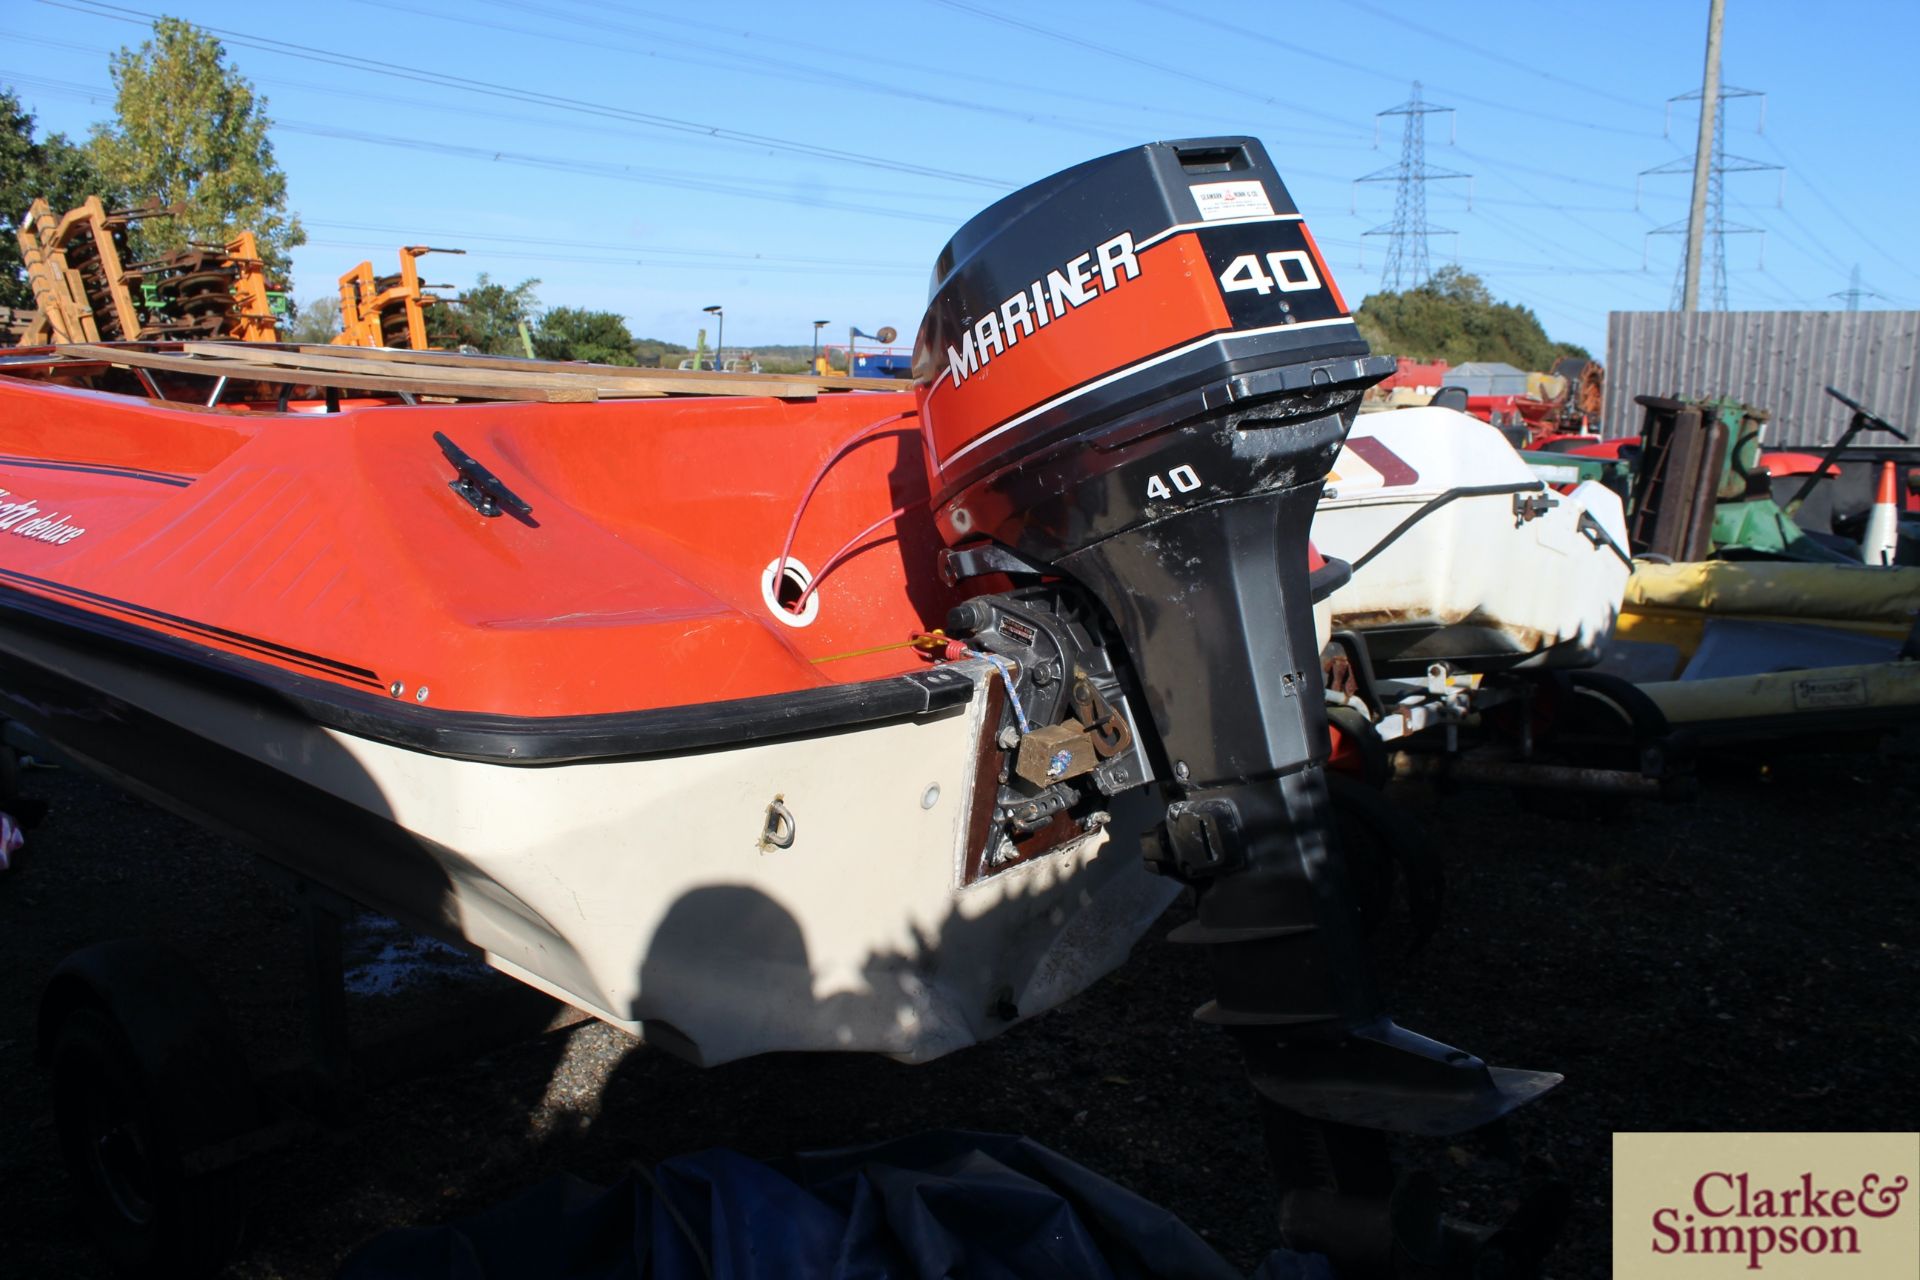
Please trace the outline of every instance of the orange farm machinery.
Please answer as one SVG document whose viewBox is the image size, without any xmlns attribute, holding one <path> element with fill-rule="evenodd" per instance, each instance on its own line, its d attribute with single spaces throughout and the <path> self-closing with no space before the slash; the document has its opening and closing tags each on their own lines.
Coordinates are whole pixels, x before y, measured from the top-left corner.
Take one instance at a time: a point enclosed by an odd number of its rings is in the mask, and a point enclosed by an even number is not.
<svg viewBox="0 0 1920 1280">
<path fill-rule="evenodd" d="M 331 340 L 336 345 L 430 350 L 425 317 L 426 309 L 442 300 L 424 289 L 440 286 L 422 286 L 416 261 L 428 253 L 462 254 L 465 250 L 432 248 L 427 246 L 406 246 L 399 250 L 400 270 L 397 275 L 375 276 L 370 261 L 364 261 L 339 278 L 342 332 Z"/>
<path fill-rule="evenodd" d="M 269 283 L 254 234 L 245 232 L 222 244 L 194 244 L 148 261 L 130 262 L 129 235 L 137 221 L 173 215 L 177 211 L 154 204 L 109 212 L 98 197 L 90 197 L 78 207 L 57 217 L 44 199 L 35 199 L 17 233 L 23 260 L 38 312 L 17 334 L 21 344 L 208 338 L 274 342 L 285 303 L 284 290 Z"/>
</svg>

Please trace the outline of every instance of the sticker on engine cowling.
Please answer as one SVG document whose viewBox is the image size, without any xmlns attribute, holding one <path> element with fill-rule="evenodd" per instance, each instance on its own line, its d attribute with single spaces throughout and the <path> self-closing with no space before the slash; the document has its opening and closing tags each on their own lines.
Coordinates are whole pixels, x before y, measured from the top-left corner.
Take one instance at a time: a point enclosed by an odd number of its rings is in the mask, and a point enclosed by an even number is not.
<svg viewBox="0 0 1920 1280">
<path fill-rule="evenodd" d="M 1256 216 L 1271 216 L 1275 213 L 1263 183 L 1257 181 L 1232 181 L 1191 185 L 1189 189 L 1195 201 L 1200 217 L 1207 221 Z"/>
<path fill-rule="evenodd" d="M 1200 228 L 1195 232 L 1213 272 L 1235 329 L 1258 328 L 1339 318 L 1348 314 L 1342 298 L 1325 268 L 1304 222 L 1296 219 Z"/>
</svg>

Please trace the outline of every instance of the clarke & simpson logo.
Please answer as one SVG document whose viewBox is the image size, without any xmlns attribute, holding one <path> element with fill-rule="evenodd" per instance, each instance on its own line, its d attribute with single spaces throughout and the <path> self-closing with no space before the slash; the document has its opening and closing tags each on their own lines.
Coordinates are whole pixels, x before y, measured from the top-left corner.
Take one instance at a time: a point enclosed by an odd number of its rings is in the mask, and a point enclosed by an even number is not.
<svg viewBox="0 0 1920 1280">
<path fill-rule="evenodd" d="M 1812 1277 L 1912 1277 L 1920 1274 L 1920 1211 L 1915 1208 L 1916 1171 L 1920 1171 L 1920 1134 L 1695 1134 L 1645 1133 L 1614 1135 L 1614 1256 L 1616 1274 L 1664 1278 L 1749 1275 L 1758 1272 L 1778 1280 Z"/>
<path fill-rule="evenodd" d="M 1712 1170 L 1696 1179 L 1687 1205 L 1660 1207 L 1650 1216 L 1655 1254 L 1737 1254 L 1746 1257 L 1748 1270 L 1761 1270 L 1768 1255 L 1861 1254 L 1860 1232 L 1854 1218 L 1883 1219 L 1895 1216 L 1911 1184 L 1905 1175 L 1884 1180 L 1880 1174 L 1863 1174 L 1856 1188 L 1817 1187 L 1810 1172 L 1803 1172 L 1798 1185 L 1780 1189 L 1753 1186 L 1750 1174 Z"/>
</svg>

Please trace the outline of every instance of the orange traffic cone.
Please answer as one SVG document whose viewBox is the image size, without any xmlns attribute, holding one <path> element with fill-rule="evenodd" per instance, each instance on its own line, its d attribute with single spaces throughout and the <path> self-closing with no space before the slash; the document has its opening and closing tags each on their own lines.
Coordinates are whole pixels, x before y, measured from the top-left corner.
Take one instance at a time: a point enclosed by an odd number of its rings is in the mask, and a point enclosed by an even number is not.
<svg viewBox="0 0 1920 1280">
<path fill-rule="evenodd" d="M 1867 565 L 1890 566 L 1895 562 L 1899 538 L 1898 521 L 1897 468 L 1895 462 L 1887 461 L 1882 466 L 1875 502 L 1869 514 L 1862 542 L 1862 562 Z"/>
</svg>

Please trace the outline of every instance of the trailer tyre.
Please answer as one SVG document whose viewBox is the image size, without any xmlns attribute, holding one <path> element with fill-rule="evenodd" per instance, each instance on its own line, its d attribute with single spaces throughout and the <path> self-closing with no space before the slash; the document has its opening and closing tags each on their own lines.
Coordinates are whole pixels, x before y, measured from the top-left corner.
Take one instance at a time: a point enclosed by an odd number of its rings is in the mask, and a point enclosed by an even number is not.
<svg viewBox="0 0 1920 1280">
<path fill-rule="evenodd" d="M 176 1120 L 167 1115 L 169 1099 L 144 1072 L 125 1033 L 108 1013 L 94 1005 L 71 1009 L 55 1032 L 50 1052 L 55 1120 L 63 1154 L 96 1234 L 97 1245 L 124 1273 L 142 1275 L 197 1276 L 215 1273 L 236 1249 L 244 1224 L 244 1208 L 235 1169 L 194 1174 L 185 1165 Z"/>
<path fill-rule="evenodd" d="M 41 1000 L 38 1040 L 42 1062 L 49 1068 L 54 1118 L 65 1161 L 100 1248 L 123 1272 L 144 1276 L 210 1275 L 235 1250 L 244 1224 L 245 1186 L 238 1160 L 259 1116 L 258 1098 L 240 1043 L 217 996 L 182 953 L 148 939 L 127 939 L 92 945 L 70 955 L 56 969 Z"/>
</svg>

